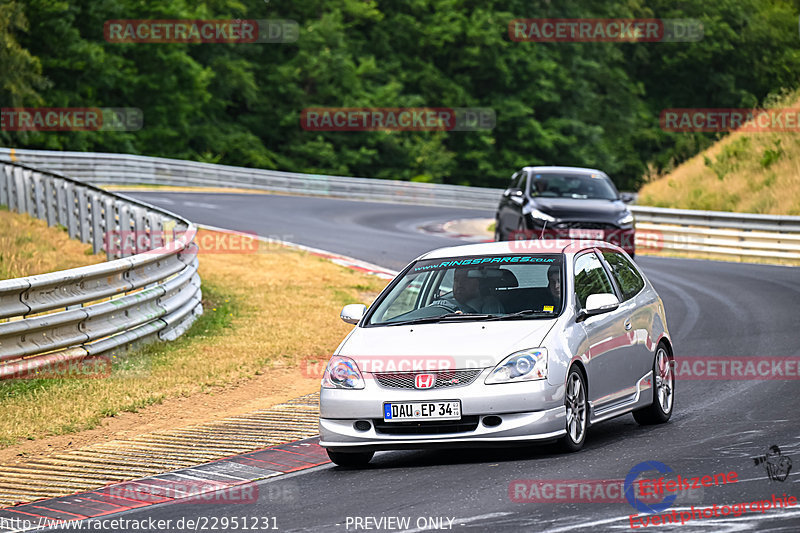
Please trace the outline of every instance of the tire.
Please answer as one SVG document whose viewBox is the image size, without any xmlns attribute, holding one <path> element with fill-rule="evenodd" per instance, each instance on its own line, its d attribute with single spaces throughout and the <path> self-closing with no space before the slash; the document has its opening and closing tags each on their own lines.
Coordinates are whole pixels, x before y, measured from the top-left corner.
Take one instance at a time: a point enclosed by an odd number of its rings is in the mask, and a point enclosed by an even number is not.
<svg viewBox="0 0 800 533">
<path fill-rule="evenodd" d="M 496 220 L 495 226 L 494 237 L 494 242 L 500 242 L 504 240 L 505 240 L 500 229 L 500 224 L 499 220 Z"/>
<path fill-rule="evenodd" d="M 651 405 L 633 412 L 634 419 L 641 425 L 649 425 L 665 423 L 670 419 L 674 405 L 674 398 L 675 382 L 674 373 L 666 346 L 661 342 L 657 348 L 653 365 L 654 386 L 653 391 L 653 401 Z"/>
<path fill-rule="evenodd" d="M 582 373 L 576 366 L 572 366 L 567 377 L 565 392 L 565 404 L 567 417 L 566 424 L 567 434 L 559 440 L 558 445 L 562 451 L 572 453 L 581 449 L 584 444 L 588 427 L 588 403 L 586 381 Z"/>
<path fill-rule="evenodd" d="M 337 465 L 343 467 L 362 467 L 367 465 L 374 456 L 374 452 L 338 452 L 327 450 L 327 454 L 331 461 Z"/>
</svg>

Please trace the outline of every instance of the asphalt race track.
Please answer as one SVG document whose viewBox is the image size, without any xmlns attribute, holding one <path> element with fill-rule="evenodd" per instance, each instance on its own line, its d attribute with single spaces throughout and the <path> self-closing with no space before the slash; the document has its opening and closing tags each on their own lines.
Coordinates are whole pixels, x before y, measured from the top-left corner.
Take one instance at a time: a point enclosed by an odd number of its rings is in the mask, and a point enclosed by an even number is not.
<svg viewBox="0 0 800 533">
<path fill-rule="evenodd" d="M 240 231 L 256 233 L 263 236 L 339 253 L 398 271 L 419 255 L 435 248 L 460 243 L 451 238 L 421 233 L 416 230 L 417 226 L 463 218 L 494 218 L 494 212 L 477 210 L 339 200 L 325 198 L 216 193 L 152 193 L 138 192 L 130 195 L 180 214 L 190 215 L 192 222 Z"/>
<path fill-rule="evenodd" d="M 683 476 L 693 477 L 735 471 L 739 482 L 680 493 L 671 510 L 771 499 L 773 494 L 799 497 L 800 445 L 800 382 L 794 380 L 686 380 L 677 382 L 675 411 L 669 424 L 641 428 L 630 414 L 592 427 L 583 452 L 563 456 L 547 445 L 527 448 L 389 452 L 378 453 L 366 470 L 351 470 L 325 465 L 259 483 L 259 503 L 248 505 L 162 504 L 117 515 L 129 519 L 171 519 L 209 517 L 273 517 L 278 531 L 377 531 L 376 522 L 365 518 L 407 517 L 408 525 L 384 521 L 382 531 L 451 529 L 458 531 L 598 531 L 629 530 L 633 507 L 627 503 L 523 503 L 511 501 L 509 487 L 517 480 L 621 480 L 638 463 L 651 460 L 664 463 Z M 638 261 L 663 298 L 678 359 L 706 356 L 800 356 L 798 328 L 800 321 L 800 269 L 795 268 L 676 259 L 641 257 Z M 198 223 L 257 233 L 320 248 L 397 269 L 421 253 L 437 247 L 460 243 L 452 238 L 422 233 L 416 229 L 420 224 L 469 217 L 492 217 L 492 212 L 288 196 L 154 192 L 136 192 L 134 196 L 184 215 Z M 682 526 L 651 526 L 646 529 L 693 531 L 797 531 L 800 527 L 800 505 L 786 509 L 744 513 L 738 517 L 700 519 Z M 796 464 L 784 481 L 768 479 L 766 470 L 751 458 L 764 455 L 773 444 Z"/>
</svg>

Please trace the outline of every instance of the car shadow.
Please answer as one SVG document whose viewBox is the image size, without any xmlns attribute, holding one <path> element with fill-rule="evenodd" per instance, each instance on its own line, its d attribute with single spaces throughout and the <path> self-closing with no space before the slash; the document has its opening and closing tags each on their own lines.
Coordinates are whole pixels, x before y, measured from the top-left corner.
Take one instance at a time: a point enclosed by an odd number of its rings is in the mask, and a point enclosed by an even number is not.
<svg viewBox="0 0 800 533">
<path fill-rule="evenodd" d="M 600 453 L 606 454 L 608 449 L 623 450 L 630 450 L 631 443 L 640 437 L 649 438 L 653 432 L 669 430 L 670 424 L 651 426 L 639 426 L 629 414 L 619 418 L 603 422 L 590 428 L 584 447 L 581 451 L 573 453 L 562 452 L 556 442 L 509 446 L 493 446 L 479 447 L 471 445 L 467 447 L 441 448 L 426 450 L 405 450 L 386 452 L 377 452 L 371 462 L 365 467 L 354 468 L 334 467 L 337 471 L 371 469 L 393 469 L 470 464 L 503 463 L 525 461 L 535 462 L 548 459 L 573 457 L 585 459 L 587 454 Z"/>
</svg>

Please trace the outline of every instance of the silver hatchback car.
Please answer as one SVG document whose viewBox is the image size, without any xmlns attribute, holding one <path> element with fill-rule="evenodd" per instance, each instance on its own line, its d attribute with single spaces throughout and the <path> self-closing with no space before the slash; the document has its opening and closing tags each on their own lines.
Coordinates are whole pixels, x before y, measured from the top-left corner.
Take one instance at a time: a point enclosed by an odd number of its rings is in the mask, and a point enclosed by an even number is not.
<svg viewBox="0 0 800 533">
<path fill-rule="evenodd" d="M 601 241 L 528 240 L 458 246 L 432 251 L 414 260 L 382 292 L 368 310 L 362 304 L 345 305 L 340 318 L 357 325 L 339 346 L 323 373 L 320 397 L 320 442 L 333 462 L 346 467 L 369 463 L 376 450 L 458 446 L 557 440 L 567 452 L 582 448 L 589 425 L 631 412 L 640 424 L 664 423 L 672 416 L 674 393 L 673 351 L 661 298 L 623 249 Z"/>
</svg>

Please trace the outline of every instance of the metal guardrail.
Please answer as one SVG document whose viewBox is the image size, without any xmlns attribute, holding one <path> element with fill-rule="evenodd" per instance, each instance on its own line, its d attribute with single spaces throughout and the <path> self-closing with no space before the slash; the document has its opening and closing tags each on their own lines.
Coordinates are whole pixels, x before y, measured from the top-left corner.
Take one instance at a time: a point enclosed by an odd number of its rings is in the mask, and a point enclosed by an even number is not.
<svg viewBox="0 0 800 533">
<path fill-rule="evenodd" d="M 88 182 L 106 184 L 141 184 L 251 188 L 278 192 L 404 203 L 496 210 L 502 189 L 404 182 L 376 179 L 313 175 L 244 168 L 188 161 L 121 154 L 41 151 L 0 148 L 0 158 L 7 157 L 35 166 L 64 172 Z M 755 258 L 800 261 L 800 217 L 667 209 L 642 206 L 631 206 L 636 217 L 637 245 L 644 249 L 674 252 L 700 252 L 726 258 L 738 257 L 745 260 Z"/>
<path fill-rule="evenodd" d="M 636 248 L 644 251 L 695 252 L 723 258 L 778 260 L 791 263 L 800 262 L 800 217 L 794 216 L 764 215 L 739 213 L 672 209 L 637 206 L 630 206 L 636 218 Z"/>
<path fill-rule="evenodd" d="M 75 365 L 88 358 L 103 357 L 106 352 L 119 352 L 152 340 L 171 340 L 182 334 L 202 311 L 200 281 L 197 271 L 197 247 L 193 241 L 196 229 L 192 223 L 172 213 L 124 196 L 110 193 L 54 172 L 38 170 L 18 163 L 0 160 L 0 205 L 47 221 L 50 226 L 61 224 L 71 237 L 93 245 L 94 252 L 106 251 L 109 261 L 101 264 L 15 279 L 0 280 L 0 379 L 31 376 L 39 372 L 50 372 L 64 364 Z"/>
<path fill-rule="evenodd" d="M 59 171 L 88 183 L 105 184 L 138 184 L 219 187 L 239 187 L 295 194 L 315 195 L 423 205 L 449 205 L 457 207 L 494 209 L 503 191 L 496 189 L 397 181 L 390 180 L 305 174 L 239 167 L 180 160 L 121 154 L 20 150 L 0 148 L 0 157 L 20 161 L 35 167 Z"/>
</svg>

